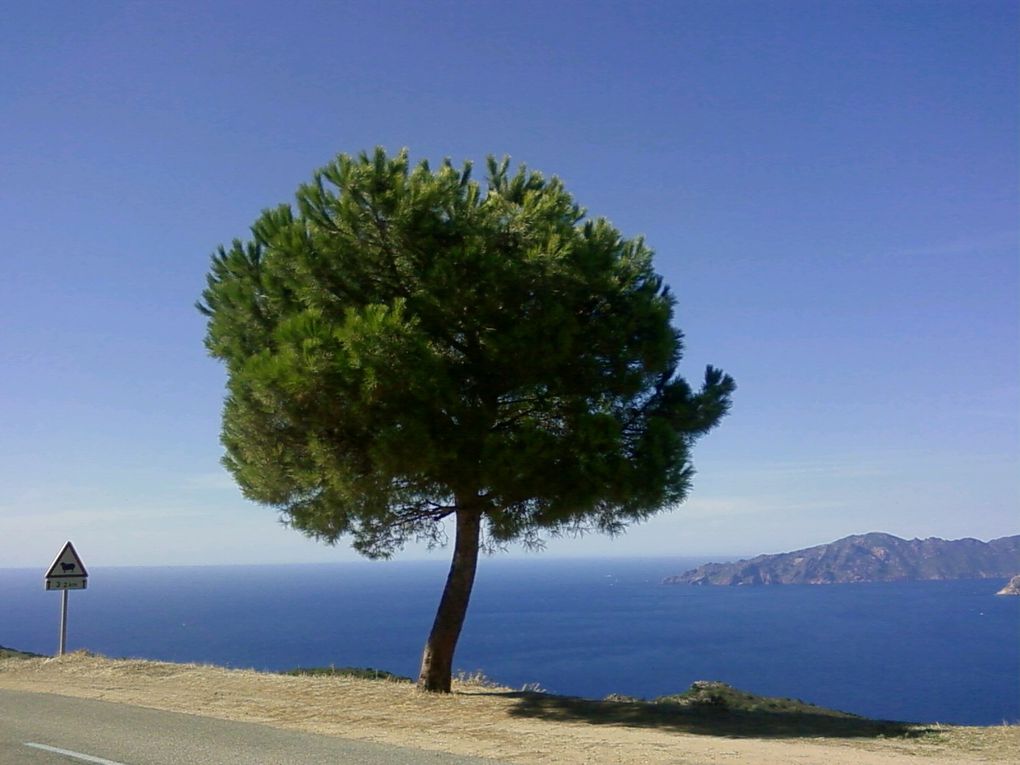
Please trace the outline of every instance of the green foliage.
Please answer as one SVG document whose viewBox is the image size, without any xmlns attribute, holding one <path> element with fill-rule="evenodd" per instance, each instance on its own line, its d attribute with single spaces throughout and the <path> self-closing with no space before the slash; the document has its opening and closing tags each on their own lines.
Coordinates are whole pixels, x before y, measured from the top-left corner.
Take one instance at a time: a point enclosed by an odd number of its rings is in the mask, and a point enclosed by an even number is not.
<svg viewBox="0 0 1020 765">
<path fill-rule="evenodd" d="M 331 543 L 346 534 L 366 556 L 387 556 L 409 539 L 439 540 L 442 519 L 467 503 L 484 515 L 489 543 L 538 542 L 543 533 L 596 530 L 612 533 L 686 498 L 692 474 L 689 447 L 728 411 L 733 379 L 710 367 L 698 392 L 675 373 L 682 349 L 681 334 L 671 326 L 673 299 L 652 267 L 652 253 L 641 239 L 626 239 L 604 219 L 588 219 L 559 181 L 489 158 L 486 187 L 471 180 L 471 167 L 410 165 L 406 150 L 391 158 L 378 148 L 373 155 L 339 156 L 297 191 L 296 205 L 266 210 L 252 227 L 252 240 L 218 249 L 199 308 L 208 317 L 207 348 L 227 366 L 229 381 L 222 422 L 225 462 L 247 497 L 280 509 L 293 527 Z"/>
<path fill-rule="evenodd" d="M 40 658 L 44 658 L 42 655 L 29 652 L 25 652 L 5 647 L 0 644 L 0 659 L 19 659 Z"/>
<path fill-rule="evenodd" d="M 699 681 L 683 693 L 646 701 L 614 694 L 601 701 L 544 694 L 522 694 L 511 716 L 561 722 L 624 726 L 692 734 L 743 738 L 772 739 L 820 737 L 845 739 L 877 739 L 881 738 L 918 739 L 930 738 L 935 731 L 933 727 L 893 721 L 873 720 L 791 699 L 758 696 L 715 681 Z"/>
<path fill-rule="evenodd" d="M 330 666 L 326 667 L 296 668 L 282 673 L 291 676 L 337 676 L 373 680 L 386 680 L 396 682 L 412 682 L 411 678 L 395 674 L 388 671 L 371 668 L 345 667 L 338 667 Z"/>
<path fill-rule="evenodd" d="M 796 699 L 761 696 L 734 688 L 728 684 L 716 681 L 696 681 L 688 690 L 682 693 L 659 697 L 653 701 L 658 704 L 671 704 L 708 710 L 759 713 L 824 715 L 838 717 L 856 717 L 848 713 L 821 707 Z"/>
</svg>

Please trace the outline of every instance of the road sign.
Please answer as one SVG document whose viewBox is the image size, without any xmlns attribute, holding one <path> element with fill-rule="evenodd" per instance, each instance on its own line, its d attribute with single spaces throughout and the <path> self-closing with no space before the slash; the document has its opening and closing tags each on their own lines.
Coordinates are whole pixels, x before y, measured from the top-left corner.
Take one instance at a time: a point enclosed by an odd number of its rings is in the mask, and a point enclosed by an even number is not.
<svg viewBox="0 0 1020 765">
<path fill-rule="evenodd" d="M 85 567 L 70 541 L 68 541 L 56 558 L 45 576 L 45 585 L 47 590 L 62 590 L 59 648 L 59 655 L 64 655 L 66 646 L 68 591 L 72 589 L 86 589 L 88 573 Z"/>
<path fill-rule="evenodd" d="M 86 589 L 88 573 L 85 567 L 70 541 L 68 541 L 56 558 L 45 576 L 46 590 L 57 590 Z"/>
</svg>

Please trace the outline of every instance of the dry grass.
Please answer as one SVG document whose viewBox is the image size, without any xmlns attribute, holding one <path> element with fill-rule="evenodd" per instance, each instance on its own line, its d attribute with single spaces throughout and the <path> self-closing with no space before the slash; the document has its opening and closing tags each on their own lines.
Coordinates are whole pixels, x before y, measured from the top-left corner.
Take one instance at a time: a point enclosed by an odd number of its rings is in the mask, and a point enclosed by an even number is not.
<svg viewBox="0 0 1020 765">
<path fill-rule="evenodd" d="M 879 731 L 791 728 L 789 720 L 771 729 L 763 720 L 742 720 L 728 715 L 684 717 L 680 710 L 652 709 L 629 703 L 583 701 L 456 681 L 452 695 L 425 695 L 406 683 L 335 676 L 289 676 L 203 666 L 132 660 L 113 660 L 78 652 L 61 658 L 0 659 L 0 687 L 97 699 L 423 749 L 492 758 L 508 763 L 560 763 L 564 765 L 662 763 L 748 763 L 778 765 L 791 762 L 857 765 L 1016 763 L 1020 745 L 1020 728 L 898 728 L 895 735 Z"/>
</svg>

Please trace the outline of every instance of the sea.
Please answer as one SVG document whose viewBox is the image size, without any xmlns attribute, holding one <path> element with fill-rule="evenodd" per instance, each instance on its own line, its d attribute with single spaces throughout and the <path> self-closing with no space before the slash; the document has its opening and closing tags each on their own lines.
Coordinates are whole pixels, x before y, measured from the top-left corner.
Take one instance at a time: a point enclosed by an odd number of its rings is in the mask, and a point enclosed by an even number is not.
<svg viewBox="0 0 1020 765">
<path fill-rule="evenodd" d="M 513 687 L 534 686 L 555 693 L 600 699 L 611 693 L 646 698 L 681 692 L 697 680 L 718 680 L 757 694 L 790 697 L 876 719 L 982 725 L 1020 722 L 1020 598 L 995 596 L 1006 580 L 979 580 L 753 587 L 701 587 L 662 584 L 662 579 L 706 561 L 680 558 L 579 560 L 482 558 L 473 597 L 455 659 L 455 669 Z M 446 563 L 385 561 L 326 564 L 188 567 L 90 568 L 89 589 L 69 592 L 68 650 L 84 649 L 112 657 L 135 657 L 272 671 L 333 665 L 377 668 L 413 678 L 446 576 Z M 60 594 L 43 590 L 43 569 L 0 569 L 0 645 L 52 655 L 59 640 Z"/>
</svg>

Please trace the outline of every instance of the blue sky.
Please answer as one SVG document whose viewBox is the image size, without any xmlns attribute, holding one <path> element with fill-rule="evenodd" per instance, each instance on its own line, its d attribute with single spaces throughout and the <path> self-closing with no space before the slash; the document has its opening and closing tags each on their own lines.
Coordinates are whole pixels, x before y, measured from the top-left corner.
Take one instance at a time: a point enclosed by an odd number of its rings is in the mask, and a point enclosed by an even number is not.
<svg viewBox="0 0 1020 765">
<path fill-rule="evenodd" d="M 204 321 L 194 308 L 215 246 L 246 234 L 261 209 L 291 200 L 295 188 L 337 153 L 408 146 L 415 158 L 483 161 L 490 152 L 561 178 L 580 203 L 630 235 L 644 234 L 678 300 L 676 320 L 688 339 L 682 373 L 697 378 L 709 362 L 731 372 L 739 386 L 731 416 L 695 449 L 695 491 L 686 505 L 613 538 L 553 539 L 545 555 L 727 555 L 782 551 L 876 529 L 904 536 L 993 537 L 1020 532 L 1020 242 L 1018 6 L 1013 2 L 927 0 L 619 3 L 267 3 L 20 3 L 7 8 L 0 36 L 0 223 L 3 227 L 0 335 L 0 566 L 46 566 L 69 538 L 90 566 L 327 561 L 357 557 L 346 545 L 330 549 L 280 525 L 273 510 L 246 503 L 219 465 L 219 419 L 225 373 L 203 350 Z"/>
</svg>

